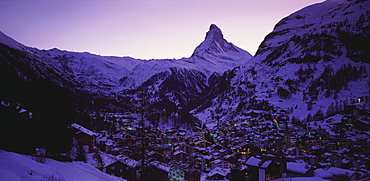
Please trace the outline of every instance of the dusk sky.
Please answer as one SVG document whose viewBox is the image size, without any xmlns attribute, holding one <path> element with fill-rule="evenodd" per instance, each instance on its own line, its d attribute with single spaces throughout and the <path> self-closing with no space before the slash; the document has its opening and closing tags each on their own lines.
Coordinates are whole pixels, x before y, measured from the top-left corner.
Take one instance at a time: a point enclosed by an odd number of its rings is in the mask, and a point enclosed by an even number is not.
<svg viewBox="0 0 370 181">
<path fill-rule="evenodd" d="M 80 52 L 84 51 L 101 55 L 128 56 L 145 59 L 158 58 L 174 58 L 189 57 L 197 46 L 204 40 L 205 34 L 212 23 L 216 24 L 222 31 L 226 40 L 254 55 L 263 38 L 269 33 L 280 19 L 308 5 L 324 1 L 322 0 L 99 0 L 14 0 L 0 0 L 0 30 L 4 33 L 25 45 L 42 49 L 58 48 L 59 49 Z"/>
</svg>

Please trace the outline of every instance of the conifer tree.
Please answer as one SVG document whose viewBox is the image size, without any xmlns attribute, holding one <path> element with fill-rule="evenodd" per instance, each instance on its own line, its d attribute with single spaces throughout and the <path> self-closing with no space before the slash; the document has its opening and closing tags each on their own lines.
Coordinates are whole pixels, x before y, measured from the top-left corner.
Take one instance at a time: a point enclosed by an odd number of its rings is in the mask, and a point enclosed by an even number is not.
<svg viewBox="0 0 370 181">
<path fill-rule="evenodd" d="M 82 144 L 80 143 L 77 147 L 76 158 L 75 156 L 75 161 L 82 161 L 86 162 L 87 160 L 86 153 L 84 148 Z"/>
</svg>

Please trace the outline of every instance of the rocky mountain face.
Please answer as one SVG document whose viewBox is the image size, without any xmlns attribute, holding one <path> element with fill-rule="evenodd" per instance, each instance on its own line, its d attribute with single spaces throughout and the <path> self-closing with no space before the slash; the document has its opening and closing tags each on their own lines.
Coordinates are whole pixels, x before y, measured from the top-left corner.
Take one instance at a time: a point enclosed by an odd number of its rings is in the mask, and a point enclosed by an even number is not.
<svg viewBox="0 0 370 181">
<path fill-rule="evenodd" d="M 346 106 L 357 102 L 366 101 L 368 107 L 370 84 L 369 86 L 370 31 L 369 27 L 370 17 L 369 9 L 370 1 L 358 0 L 349 1 L 345 0 L 333 1 L 329 0 L 324 2 L 307 7 L 292 14 L 278 22 L 273 31 L 265 37 L 254 57 L 244 65 L 236 68 L 228 73 L 229 79 L 223 79 L 225 89 L 217 91 L 218 95 L 209 100 L 209 95 L 205 94 L 203 103 L 195 107 L 192 111 L 199 119 L 214 123 L 218 120 L 226 121 L 231 120 L 244 119 L 257 114 L 263 119 L 273 119 L 275 115 L 287 115 L 287 119 L 304 121 L 331 116 L 344 110 Z M 220 89 L 218 86 L 213 89 Z"/>
</svg>

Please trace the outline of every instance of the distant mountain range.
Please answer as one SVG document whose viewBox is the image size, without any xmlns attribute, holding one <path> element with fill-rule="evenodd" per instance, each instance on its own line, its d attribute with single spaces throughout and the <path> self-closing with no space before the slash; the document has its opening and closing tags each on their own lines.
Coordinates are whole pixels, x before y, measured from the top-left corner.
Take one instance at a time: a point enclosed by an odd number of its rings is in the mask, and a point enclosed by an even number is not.
<svg viewBox="0 0 370 181">
<path fill-rule="evenodd" d="M 328 0 L 327 1 L 309 6 L 290 15 L 278 22 L 273 31 L 265 37 L 254 58 L 247 52 L 226 41 L 221 31 L 216 25 L 212 24 L 204 40 L 195 50 L 191 57 L 179 59 L 164 59 L 142 60 L 129 57 L 111 57 L 95 55 L 86 52 L 82 53 L 64 51 L 56 49 L 42 50 L 25 46 L 0 32 L 0 100 L 6 105 L 16 104 L 32 112 L 35 120 L 42 114 L 40 124 L 49 124 L 55 119 L 60 122 L 54 128 L 66 125 L 73 121 L 88 120 L 83 115 L 90 112 L 108 111 L 129 112 L 144 110 L 146 119 L 155 126 L 183 126 L 203 122 L 211 126 L 220 121 L 236 120 L 256 116 L 262 119 L 272 119 L 277 115 L 285 115 L 287 121 L 305 121 L 333 115 L 343 110 L 345 106 L 360 101 L 369 102 L 370 18 L 370 0 Z M 10 106 L 5 106 L 4 113 Z M 8 126 L 15 126 L 7 122 Z"/>
<path fill-rule="evenodd" d="M 124 92 L 131 91 L 137 89 L 141 86 L 148 85 L 147 81 L 151 81 L 151 84 L 156 84 L 157 88 L 151 87 L 150 93 L 176 88 L 173 90 L 168 90 L 167 94 L 172 94 L 183 91 L 191 91 L 195 94 L 200 93 L 204 88 L 208 86 L 208 79 L 224 72 L 242 64 L 249 60 L 252 56 L 247 52 L 226 41 L 223 37 L 221 30 L 215 25 L 211 25 L 204 41 L 195 50 L 192 56 L 188 58 L 177 59 L 164 59 L 142 60 L 129 57 L 111 57 L 94 55 L 86 52 L 80 53 L 64 51 L 56 49 L 46 50 L 40 50 L 24 46 L 2 33 L 0 33 L 0 39 L 3 46 L 19 51 L 28 58 L 34 59 L 34 61 L 24 61 L 24 66 L 28 67 L 38 74 L 36 78 L 47 79 L 59 86 L 67 89 L 80 91 L 97 96 L 106 96 L 108 99 L 118 97 L 125 97 Z M 171 88 L 164 86 L 170 77 L 174 82 L 175 76 L 181 76 L 193 85 L 183 85 L 183 88 L 187 87 L 192 90 L 184 90 L 173 87 Z M 22 71 L 17 71 L 19 78 L 27 79 L 27 75 L 23 74 Z M 9 61 L 9 65 L 20 60 L 4 60 Z M 179 84 L 184 84 L 183 80 L 177 80 Z M 13 67 L 20 70 L 23 67 Z M 179 101 L 173 100 L 178 104 L 183 100 Z M 185 97 L 189 95 L 184 95 L 185 99 L 191 100 Z"/>
</svg>

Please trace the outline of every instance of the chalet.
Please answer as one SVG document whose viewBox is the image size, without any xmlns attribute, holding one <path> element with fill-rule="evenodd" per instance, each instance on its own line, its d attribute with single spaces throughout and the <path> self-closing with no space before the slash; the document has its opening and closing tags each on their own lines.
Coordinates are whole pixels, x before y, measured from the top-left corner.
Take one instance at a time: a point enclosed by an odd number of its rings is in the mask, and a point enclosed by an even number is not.
<svg viewBox="0 0 370 181">
<path fill-rule="evenodd" d="M 307 160 L 310 165 L 314 165 L 314 166 L 319 164 L 319 160 L 318 156 L 314 155 L 309 155 L 308 157 L 307 155 Z"/>
<path fill-rule="evenodd" d="M 287 155 L 292 156 L 290 157 L 295 157 L 297 159 L 304 156 L 304 151 L 303 153 L 302 149 L 296 147 L 292 147 L 292 148 L 287 149 Z"/>
<path fill-rule="evenodd" d="M 176 151 L 179 151 L 180 150 L 185 152 L 190 155 L 191 154 L 195 153 L 194 152 L 194 148 L 191 146 L 187 144 L 182 144 L 184 143 L 180 144 L 176 147 Z"/>
<path fill-rule="evenodd" d="M 201 141 L 194 143 L 194 145 L 195 147 L 206 148 L 211 145 L 212 145 L 212 143 L 206 140 L 201 140 Z"/>
<path fill-rule="evenodd" d="M 224 169 L 229 169 L 231 166 L 232 165 L 228 162 L 224 160 L 218 159 L 211 162 L 211 168 L 214 169 L 217 167 Z"/>
<path fill-rule="evenodd" d="M 361 130 L 366 131 L 370 126 L 370 121 L 368 120 L 358 119 L 353 122 L 353 123 L 356 128 Z"/>
<path fill-rule="evenodd" d="M 128 156 L 131 158 L 137 161 L 141 159 L 142 159 L 142 153 L 140 152 L 133 152 Z"/>
<path fill-rule="evenodd" d="M 261 176 L 265 175 L 265 180 L 270 180 L 283 177 L 280 169 L 280 165 L 274 161 L 272 160 L 268 160 L 264 162 L 263 163 L 260 167 L 259 171 Z"/>
<path fill-rule="evenodd" d="M 333 175 L 332 181 L 354 181 L 358 179 L 358 173 L 357 173 L 354 171 L 346 169 L 339 168 L 335 167 L 332 167 L 327 170 L 327 171 Z"/>
<path fill-rule="evenodd" d="M 195 151 L 204 155 L 207 154 L 207 149 L 205 148 L 198 147 L 194 147 L 194 149 Z"/>
<path fill-rule="evenodd" d="M 224 158 L 224 160 L 225 160 L 230 163 L 232 164 L 236 164 L 237 162 L 236 156 L 232 154 L 228 155 L 227 154 Z"/>
<path fill-rule="evenodd" d="M 206 179 L 209 180 L 225 180 L 227 176 L 230 172 L 230 170 L 228 169 L 224 169 L 217 167 L 215 168 L 208 173 Z"/>
<path fill-rule="evenodd" d="M 163 152 L 163 156 L 166 158 L 171 158 L 172 150 L 170 149 L 166 149 L 161 152 Z"/>
<path fill-rule="evenodd" d="M 140 180 L 153 181 L 169 181 L 168 174 L 170 170 L 170 167 L 162 163 L 155 161 L 153 162 L 151 162 L 145 169 L 142 176 L 144 178 Z"/>
<path fill-rule="evenodd" d="M 253 156 L 247 160 L 245 164 L 249 167 L 247 172 L 249 176 L 249 180 L 257 180 L 261 181 L 270 180 L 283 177 L 282 176 L 282 172 L 281 171 L 280 164 L 279 164 L 273 160 L 270 160 L 262 161 L 262 159 L 257 158 Z"/>
<path fill-rule="evenodd" d="M 97 134 L 90 130 L 76 123 L 74 123 L 68 128 L 72 128 L 75 132 L 75 136 L 73 138 L 73 145 L 77 146 L 78 145 L 83 145 L 85 152 L 90 153 L 92 152 L 95 145 L 95 141 L 96 137 Z"/>
<path fill-rule="evenodd" d="M 108 138 L 105 136 L 98 136 L 96 139 L 96 145 L 99 150 L 101 150 L 105 151 L 106 149 L 106 144 L 104 143 L 106 143 Z"/>
<path fill-rule="evenodd" d="M 136 170 L 132 168 L 129 167 L 121 161 L 119 160 L 116 161 L 110 164 L 105 166 L 103 170 L 105 173 L 117 176 L 117 177 L 121 177 L 130 181 L 133 180 L 133 181 L 136 180 Z"/>
<path fill-rule="evenodd" d="M 186 152 L 182 151 L 177 151 L 173 153 L 174 157 L 174 159 L 178 162 L 187 162 L 187 160 L 188 154 Z"/>
<path fill-rule="evenodd" d="M 319 168 L 321 169 L 316 169 L 314 172 L 314 176 L 317 177 L 323 178 L 324 179 L 331 180 L 333 176 L 331 173 L 326 170 Z"/>
<path fill-rule="evenodd" d="M 303 163 L 287 162 L 287 173 L 288 177 L 310 177 L 314 176 L 314 171 L 313 167 L 307 164 L 308 163 Z"/>
<path fill-rule="evenodd" d="M 197 158 L 196 159 L 197 163 L 197 167 L 201 169 L 199 170 L 205 171 L 209 171 L 211 167 L 211 160 L 213 159 L 212 156 L 208 156 L 208 155 L 206 156 L 201 156 Z"/>
<path fill-rule="evenodd" d="M 136 173 L 138 169 L 140 166 L 140 162 L 134 160 L 122 155 L 116 157 L 112 155 L 106 154 L 102 154 L 102 159 L 105 164 L 103 170 L 105 173 L 126 179 L 129 181 L 136 181 L 137 178 Z"/>
<path fill-rule="evenodd" d="M 110 152 L 114 147 L 115 142 L 113 140 L 109 139 L 107 139 L 107 141 L 105 143 L 105 152 Z"/>
<path fill-rule="evenodd" d="M 122 142 L 123 142 L 122 145 L 123 146 L 127 146 L 131 147 L 137 145 L 138 143 L 136 142 L 138 142 L 135 136 L 128 134 L 127 134 Z"/>
<path fill-rule="evenodd" d="M 163 162 L 164 160 L 164 159 L 163 155 L 159 153 L 156 151 L 151 151 L 148 153 L 148 157 L 151 158 L 153 158 L 158 161 Z"/>
<path fill-rule="evenodd" d="M 189 168 L 191 169 L 187 169 L 187 171 L 185 173 L 185 179 L 189 181 L 200 181 L 201 173 L 198 169 L 197 169 Z"/>
</svg>

